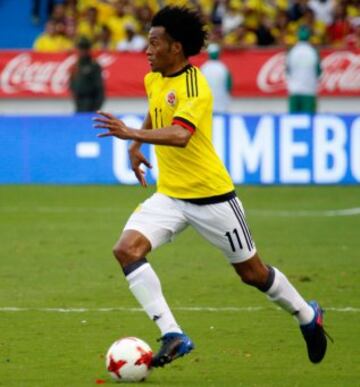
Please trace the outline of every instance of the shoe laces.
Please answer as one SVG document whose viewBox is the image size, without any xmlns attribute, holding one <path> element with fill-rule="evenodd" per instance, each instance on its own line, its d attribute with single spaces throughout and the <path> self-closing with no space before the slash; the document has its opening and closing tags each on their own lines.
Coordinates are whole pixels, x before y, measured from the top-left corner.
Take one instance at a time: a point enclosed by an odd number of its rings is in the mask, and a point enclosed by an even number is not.
<svg viewBox="0 0 360 387">
<path fill-rule="evenodd" d="M 316 322 L 322 329 L 326 337 L 333 343 L 334 343 L 334 340 L 330 335 L 325 329 L 323 325 L 323 315 L 325 312 L 325 310 L 320 308 L 321 312 L 318 317 L 321 317 Z"/>
<path fill-rule="evenodd" d="M 324 328 L 323 326 L 322 328 L 325 335 L 331 342 L 332 343 L 334 344 L 334 340 Z"/>
</svg>

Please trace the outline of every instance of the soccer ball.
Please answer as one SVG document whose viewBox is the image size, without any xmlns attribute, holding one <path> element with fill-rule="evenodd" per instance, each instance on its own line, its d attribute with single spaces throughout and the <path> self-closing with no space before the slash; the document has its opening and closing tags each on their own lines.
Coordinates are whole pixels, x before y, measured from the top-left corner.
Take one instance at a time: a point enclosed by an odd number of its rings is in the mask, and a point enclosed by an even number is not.
<svg viewBox="0 0 360 387">
<path fill-rule="evenodd" d="M 106 367 L 113 379 L 124 382 L 134 382 L 143 381 L 148 377 L 153 354 L 149 345 L 139 338 L 133 337 L 125 337 L 114 342 L 109 349 L 106 355 Z"/>
</svg>

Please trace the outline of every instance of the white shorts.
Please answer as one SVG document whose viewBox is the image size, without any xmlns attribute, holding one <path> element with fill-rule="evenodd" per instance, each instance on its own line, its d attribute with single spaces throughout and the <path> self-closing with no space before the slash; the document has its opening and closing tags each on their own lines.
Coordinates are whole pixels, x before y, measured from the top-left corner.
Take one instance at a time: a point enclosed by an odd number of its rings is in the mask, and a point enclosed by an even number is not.
<svg viewBox="0 0 360 387">
<path fill-rule="evenodd" d="M 169 242 L 173 239 L 175 235 L 182 231 L 189 225 L 193 226 L 203 237 L 222 251 L 232 264 L 244 261 L 252 257 L 256 252 L 256 248 L 247 225 L 242 204 L 240 200 L 236 197 L 227 201 L 219 203 L 204 205 L 195 204 L 182 200 L 172 198 L 160 193 L 155 193 L 148 199 L 139 206 L 131 216 L 123 230 L 136 230 L 145 236 L 150 242 L 153 250 L 165 243 Z"/>
</svg>

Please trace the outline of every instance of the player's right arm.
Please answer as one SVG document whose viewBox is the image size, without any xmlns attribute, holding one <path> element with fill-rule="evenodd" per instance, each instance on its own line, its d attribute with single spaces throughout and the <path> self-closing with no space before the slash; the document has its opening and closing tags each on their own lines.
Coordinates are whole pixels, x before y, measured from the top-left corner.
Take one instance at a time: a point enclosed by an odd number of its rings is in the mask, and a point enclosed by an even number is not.
<svg viewBox="0 0 360 387">
<path fill-rule="evenodd" d="M 152 166 L 142 153 L 140 149 L 143 142 L 137 141 L 133 141 L 130 146 L 128 151 L 131 164 L 133 170 L 136 177 L 142 186 L 146 188 L 147 184 L 145 178 L 145 173 L 143 169 L 141 169 L 141 164 L 143 164 L 149 168 L 152 168 Z M 141 129 L 151 129 L 152 125 L 150 113 L 148 112 L 145 117 Z"/>
</svg>

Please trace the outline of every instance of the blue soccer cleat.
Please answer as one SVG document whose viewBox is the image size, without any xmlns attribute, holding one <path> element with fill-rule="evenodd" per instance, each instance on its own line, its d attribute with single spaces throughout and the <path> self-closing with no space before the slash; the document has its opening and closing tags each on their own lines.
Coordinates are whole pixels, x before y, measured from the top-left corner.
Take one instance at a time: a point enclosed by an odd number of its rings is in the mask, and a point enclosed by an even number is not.
<svg viewBox="0 0 360 387">
<path fill-rule="evenodd" d="M 168 333 L 159 339 L 159 341 L 162 341 L 162 345 L 160 349 L 157 354 L 153 357 L 151 365 L 153 367 L 162 367 L 167 364 L 178 358 L 183 356 L 190 352 L 194 347 L 193 343 L 189 337 L 182 333 Z"/>
<path fill-rule="evenodd" d="M 323 327 L 323 311 L 320 306 L 316 301 L 310 301 L 309 304 L 314 310 L 315 314 L 314 319 L 308 324 L 300 326 L 301 331 L 304 338 L 306 342 L 309 360 L 313 363 L 317 363 L 321 362 L 325 355 L 327 347 L 327 335 L 331 340 L 330 336 L 328 336 Z"/>
</svg>

